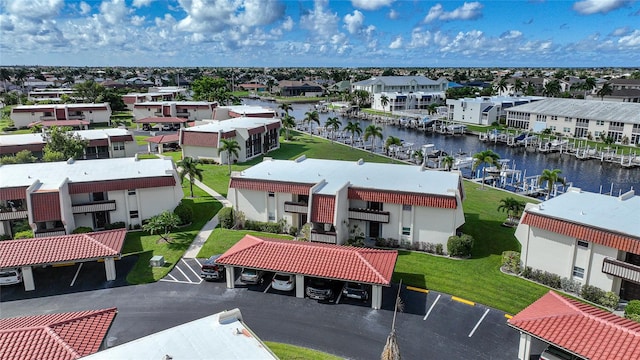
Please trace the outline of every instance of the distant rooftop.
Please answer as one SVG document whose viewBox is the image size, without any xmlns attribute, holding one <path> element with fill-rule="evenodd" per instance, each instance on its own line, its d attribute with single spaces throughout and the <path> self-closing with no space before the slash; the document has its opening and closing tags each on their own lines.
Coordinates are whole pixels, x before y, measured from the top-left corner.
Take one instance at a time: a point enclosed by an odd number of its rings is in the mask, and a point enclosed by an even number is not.
<svg viewBox="0 0 640 360">
<path fill-rule="evenodd" d="M 230 109 L 229 110 L 238 114 L 262 114 L 268 112 L 272 113 L 276 112 L 272 109 L 260 106 L 246 105 L 235 105 L 233 106 L 221 106 L 220 108 Z"/>
<path fill-rule="evenodd" d="M 418 85 L 438 85 L 442 82 L 438 81 L 432 80 L 424 76 L 381 76 L 377 77 L 373 77 L 369 79 L 353 83 L 352 85 L 360 86 L 364 86 L 376 83 L 380 81 L 389 86 L 401 86 L 410 84 L 412 81 L 416 81 Z"/>
<path fill-rule="evenodd" d="M 27 144 L 33 144 L 46 143 L 41 133 L 28 133 L 26 134 L 4 135 L 0 135 L 0 146 L 20 145 Z M 108 137 L 132 135 L 127 129 L 110 128 L 106 128 L 104 129 L 83 130 L 77 131 L 73 131 L 73 133 L 78 135 L 83 139 L 89 140 L 100 139 L 105 139 Z"/>
<path fill-rule="evenodd" d="M 563 99 L 556 98 L 550 98 L 543 100 L 521 105 L 509 109 L 508 111 L 517 111 L 545 115 L 578 118 L 583 118 L 597 120 L 610 121 L 640 124 L 640 103 L 618 102 L 595 100 Z"/>
</svg>

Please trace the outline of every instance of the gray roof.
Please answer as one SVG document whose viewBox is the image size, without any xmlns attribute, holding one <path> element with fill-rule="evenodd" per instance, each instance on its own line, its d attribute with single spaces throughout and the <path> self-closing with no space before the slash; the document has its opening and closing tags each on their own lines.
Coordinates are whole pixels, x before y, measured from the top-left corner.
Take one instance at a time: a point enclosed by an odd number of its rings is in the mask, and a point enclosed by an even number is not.
<svg viewBox="0 0 640 360">
<path fill-rule="evenodd" d="M 381 82 L 388 86 L 396 86 L 409 85 L 411 81 L 415 81 L 419 85 L 439 85 L 440 82 L 432 80 L 424 76 L 381 76 L 379 77 L 375 77 L 365 80 L 354 83 L 353 85 L 360 86 L 364 86 L 373 84 Z"/>
<path fill-rule="evenodd" d="M 27 134 L 0 135 L 0 146 L 22 145 L 31 144 L 43 144 L 46 142 L 43 137 L 43 133 L 25 133 Z M 98 129 L 74 131 L 71 133 L 78 135 L 83 139 L 87 140 L 102 139 L 107 139 L 108 137 L 132 135 L 132 133 L 126 129 L 112 128 L 107 128 L 103 129 Z"/>
<path fill-rule="evenodd" d="M 545 115 L 587 119 L 592 120 L 598 120 L 640 124 L 640 103 L 616 102 L 608 101 L 551 98 L 534 102 L 513 107 L 505 110 L 508 112 L 514 111 Z"/>
<path fill-rule="evenodd" d="M 458 172 L 446 172 L 427 170 L 422 171 L 419 166 L 395 164 L 367 163 L 363 162 L 313 159 L 295 160 L 279 160 L 268 159 L 241 172 L 239 178 L 261 180 L 314 184 L 327 181 L 317 192 L 322 194 L 335 195 L 338 190 L 349 184 L 353 187 L 383 190 L 427 194 L 454 196 L 459 184 L 460 178 Z"/>
<path fill-rule="evenodd" d="M 582 191 L 575 187 L 565 193 L 546 201 L 541 204 L 542 211 L 536 207 L 526 210 L 529 212 L 575 223 L 607 230 L 640 238 L 640 224 L 639 220 L 640 196 L 624 196 L 618 197 Z"/>
<path fill-rule="evenodd" d="M 238 129 L 250 129 L 274 123 L 280 123 L 280 118 L 268 118 L 246 117 L 241 117 L 239 118 L 233 118 L 225 120 L 207 120 L 202 124 L 182 129 L 183 131 L 190 132 L 207 132 L 211 133 L 226 132 L 232 131 Z"/>
</svg>

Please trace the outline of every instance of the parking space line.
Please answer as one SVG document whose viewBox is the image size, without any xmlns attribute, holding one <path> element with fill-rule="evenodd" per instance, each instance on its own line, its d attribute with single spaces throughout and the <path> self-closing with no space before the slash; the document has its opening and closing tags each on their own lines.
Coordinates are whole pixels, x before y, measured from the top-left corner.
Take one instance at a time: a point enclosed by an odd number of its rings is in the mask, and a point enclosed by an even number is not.
<svg viewBox="0 0 640 360">
<path fill-rule="evenodd" d="M 441 294 L 438 294 L 437 298 L 435 300 L 432 304 L 428 311 L 425 315 L 423 319 L 424 320 L 426 320 L 429 315 L 436 304 L 440 298 L 441 296 Z"/>
<path fill-rule="evenodd" d="M 181 259 L 182 262 L 192 271 L 194 275 L 196 275 L 197 278 L 200 278 L 200 274 L 195 271 L 184 259 Z M 201 278 L 199 283 L 202 282 Z"/>
<path fill-rule="evenodd" d="M 79 265 L 74 277 L 73 278 L 73 279 L 70 285 L 71 287 L 75 285 L 74 284 L 76 280 L 83 265 L 83 263 L 79 263 L 81 264 Z"/>
<path fill-rule="evenodd" d="M 486 309 L 486 310 L 483 315 L 472 330 L 469 334 L 468 337 L 472 337 L 472 336 L 480 324 L 484 319 L 490 310 L 491 309 Z"/>
<path fill-rule="evenodd" d="M 169 281 L 179 281 L 176 278 L 169 273 L 169 274 L 166 275 L 172 279 L 173 280 L 168 280 L 162 279 L 160 280 Z"/>
<path fill-rule="evenodd" d="M 263 292 L 263 293 L 267 293 L 268 291 L 271 287 L 272 283 L 270 282 L 266 288 Z"/>
<path fill-rule="evenodd" d="M 186 278 L 189 283 L 193 283 L 192 282 L 189 277 L 185 274 L 179 266 L 175 266 L 174 269 L 176 269 Z"/>
<path fill-rule="evenodd" d="M 194 283 L 189 281 L 177 280 L 172 280 L 160 279 L 159 281 L 169 282 L 178 283 L 189 284 L 193 285 Z"/>
</svg>

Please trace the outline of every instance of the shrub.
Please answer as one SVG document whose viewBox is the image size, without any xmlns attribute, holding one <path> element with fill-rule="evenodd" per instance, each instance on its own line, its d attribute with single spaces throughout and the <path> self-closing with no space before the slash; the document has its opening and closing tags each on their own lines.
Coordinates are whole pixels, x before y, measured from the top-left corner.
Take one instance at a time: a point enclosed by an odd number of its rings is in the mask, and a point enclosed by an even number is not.
<svg viewBox="0 0 640 360">
<path fill-rule="evenodd" d="M 87 233 L 92 232 L 93 230 L 91 227 L 83 226 L 79 227 L 75 228 L 72 233 L 74 234 Z"/>
<path fill-rule="evenodd" d="M 4 235 L 0 235 L 0 241 L 9 240 L 11 239 L 11 236 L 7 234 L 2 234 Z"/>
<path fill-rule="evenodd" d="M 559 275 L 551 273 L 537 269 L 533 269 L 530 267 L 526 267 L 522 272 L 522 276 L 526 278 L 550 287 L 552 288 L 559 289 L 561 288 L 562 281 Z"/>
<path fill-rule="evenodd" d="M 640 300 L 632 300 L 631 299 L 625 308 L 625 316 L 626 318 L 630 318 L 630 316 L 635 316 L 640 317 Z"/>
<path fill-rule="evenodd" d="M 193 219 L 193 209 L 188 205 L 184 204 L 181 202 L 174 210 L 174 214 L 176 214 L 180 219 L 180 225 L 183 225 L 191 223 Z"/>
<path fill-rule="evenodd" d="M 640 314 L 628 314 L 630 315 L 625 315 L 625 319 L 626 318 L 633 321 L 640 322 Z"/>
<path fill-rule="evenodd" d="M 590 285 L 583 285 L 582 287 L 581 294 L 582 298 L 588 301 L 594 302 L 595 303 L 599 303 L 600 300 L 605 296 L 605 292 L 601 289 L 597 287 Z"/>
<path fill-rule="evenodd" d="M 297 236 L 298 232 L 298 228 L 295 226 L 291 226 L 288 231 L 289 235 L 293 236 Z"/>
<path fill-rule="evenodd" d="M 14 236 L 14 239 L 20 239 L 33 238 L 34 236 L 34 234 L 32 230 L 23 230 L 25 231 L 16 232 Z"/>
<path fill-rule="evenodd" d="M 384 238 L 376 238 L 375 241 L 375 246 L 378 247 L 388 247 L 388 244 L 386 239 Z"/>
<path fill-rule="evenodd" d="M 443 244 L 439 243 L 435 245 L 435 253 L 438 255 L 443 255 L 444 253 L 443 248 Z"/>
<path fill-rule="evenodd" d="M 411 244 L 411 249 L 415 251 L 417 251 L 421 250 L 421 243 L 417 241 L 416 241 L 412 243 Z"/>
<path fill-rule="evenodd" d="M 512 273 L 518 274 L 520 271 L 520 253 L 513 251 L 506 251 L 502 253 L 502 267 L 506 270 Z"/>
<path fill-rule="evenodd" d="M 348 238 L 346 242 L 346 245 L 349 246 L 359 247 L 363 247 L 365 246 L 364 242 L 364 238 L 360 237 L 356 237 L 354 238 Z"/>
<path fill-rule="evenodd" d="M 105 225 L 105 230 L 118 229 L 122 228 L 126 228 L 126 224 L 124 222 L 120 221 L 118 222 L 116 222 L 108 224 Z"/>
<path fill-rule="evenodd" d="M 566 278 L 562 278 L 560 287 L 563 291 L 572 293 L 579 294 L 581 290 L 581 286 L 582 286 L 580 282 L 570 279 Z"/>
<path fill-rule="evenodd" d="M 608 308 L 613 309 L 617 308 L 620 299 L 618 295 L 610 291 L 605 293 L 603 297 L 601 297 L 597 303 L 603 306 Z"/>
<path fill-rule="evenodd" d="M 234 208 L 228 207 L 223 207 L 218 213 L 218 217 L 221 227 L 226 229 L 230 229 L 234 226 L 233 209 Z"/>
<path fill-rule="evenodd" d="M 450 256 L 461 257 L 466 257 L 471 255 L 471 250 L 473 246 L 473 237 L 464 233 L 462 236 L 450 236 L 447 243 L 447 249 Z"/>
</svg>

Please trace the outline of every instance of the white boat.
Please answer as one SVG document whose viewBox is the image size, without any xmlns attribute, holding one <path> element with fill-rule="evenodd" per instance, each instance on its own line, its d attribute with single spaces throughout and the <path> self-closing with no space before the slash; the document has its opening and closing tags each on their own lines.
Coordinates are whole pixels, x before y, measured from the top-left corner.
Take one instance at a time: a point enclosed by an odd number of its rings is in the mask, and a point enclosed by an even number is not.
<svg viewBox="0 0 640 360">
<path fill-rule="evenodd" d="M 472 157 L 456 157 L 452 166 L 453 169 L 460 169 L 470 167 L 472 167 L 474 162 L 474 158 Z"/>
<path fill-rule="evenodd" d="M 523 145 L 532 144 L 536 144 L 539 140 L 538 136 L 534 135 L 530 135 L 523 138 L 524 139 L 517 140 L 517 143 Z"/>
<path fill-rule="evenodd" d="M 457 134 L 463 134 L 465 133 L 467 129 L 466 125 L 460 124 L 454 124 L 446 126 L 446 131 L 450 133 Z"/>
</svg>

